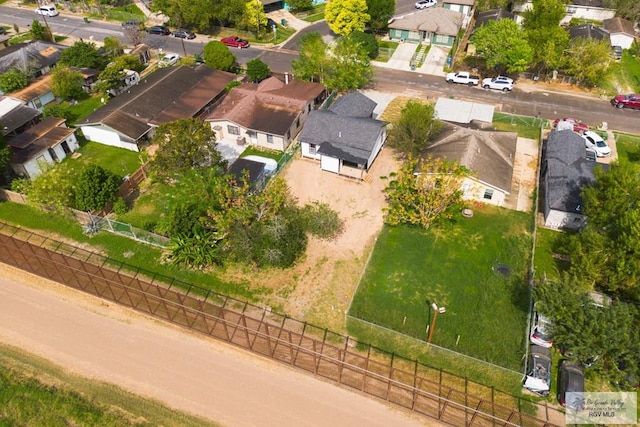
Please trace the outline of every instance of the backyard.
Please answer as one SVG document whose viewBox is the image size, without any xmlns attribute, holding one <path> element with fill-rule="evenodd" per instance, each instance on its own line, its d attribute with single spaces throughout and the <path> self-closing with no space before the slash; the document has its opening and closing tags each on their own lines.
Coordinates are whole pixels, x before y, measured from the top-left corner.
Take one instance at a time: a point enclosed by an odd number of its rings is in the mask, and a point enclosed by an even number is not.
<svg viewBox="0 0 640 427">
<path fill-rule="evenodd" d="M 530 253 L 530 233 L 531 219 L 529 214 L 485 206 L 473 206 L 474 214 L 472 218 L 458 217 L 455 222 L 432 228 L 427 231 L 406 227 L 385 227 L 379 237 L 349 312 L 350 315 L 426 341 L 427 337 L 426 329 L 435 316 L 430 306 L 434 303 L 447 309 L 439 318 L 431 340 L 435 344 L 516 371 L 520 371 L 526 333 L 529 293 L 527 282 L 527 270 Z M 366 341 L 373 341 L 369 338 L 358 337 Z"/>
</svg>

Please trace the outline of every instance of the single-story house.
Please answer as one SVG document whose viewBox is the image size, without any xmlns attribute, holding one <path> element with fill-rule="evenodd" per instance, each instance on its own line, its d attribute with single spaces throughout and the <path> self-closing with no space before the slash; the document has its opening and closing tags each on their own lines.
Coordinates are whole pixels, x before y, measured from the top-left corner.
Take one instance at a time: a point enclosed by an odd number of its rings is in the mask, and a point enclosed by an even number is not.
<svg viewBox="0 0 640 427">
<path fill-rule="evenodd" d="M 397 40 L 415 42 L 419 43 L 424 42 L 431 44 L 451 47 L 454 43 L 463 24 L 465 14 L 439 7 L 420 10 L 394 19 L 388 24 L 389 32 L 389 36 L 391 40 Z"/>
<path fill-rule="evenodd" d="M 318 107 L 326 97 L 326 89 L 320 83 L 297 81 L 286 74 L 283 81 L 273 75 L 259 83 L 244 83 L 232 89 L 221 103 L 205 119 L 210 124 L 216 135 L 216 142 L 234 145 L 242 147 L 246 144 L 275 150 L 285 151 L 299 132 L 311 111 Z"/>
<path fill-rule="evenodd" d="M 107 145 L 139 151 L 138 144 L 153 136 L 154 129 L 161 124 L 185 118 L 206 116 L 225 94 L 227 85 L 237 78 L 234 74 L 209 68 L 205 65 L 162 68 L 140 80 L 137 85 L 132 86 L 81 121 L 76 126 L 80 128 L 87 139 Z"/>
<path fill-rule="evenodd" d="M 136 55 L 142 64 L 148 64 L 151 58 L 150 47 L 149 45 L 142 43 L 139 44 L 129 51 L 129 54 Z"/>
<path fill-rule="evenodd" d="M 543 210 L 546 228 L 579 230 L 586 224 L 583 215 L 583 204 L 580 194 L 583 187 L 595 183 L 594 168 L 608 166 L 588 159 L 584 139 L 571 130 L 551 131 L 543 145 L 540 185 L 542 198 L 544 206 Z"/>
<path fill-rule="evenodd" d="M 567 24 L 573 19 L 581 19 L 595 21 L 601 21 L 614 17 L 617 11 L 605 7 L 605 0 L 570 0 L 566 6 L 566 16 L 560 21 L 563 25 Z M 512 11 L 519 13 L 533 8 L 533 4 L 532 0 L 527 0 L 524 2 L 515 4 Z"/>
<path fill-rule="evenodd" d="M 449 162 L 456 162 L 472 172 L 464 178 L 462 185 L 463 200 L 474 200 L 498 206 L 503 206 L 506 198 L 511 192 L 514 169 L 514 161 L 517 143 L 517 133 L 479 130 L 444 122 L 442 130 L 435 141 L 423 151 L 422 157 L 440 158 Z"/>
<path fill-rule="evenodd" d="M 69 67 L 70 69 L 78 72 L 82 75 L 83 79 L 82 87 L 85 92 L 91 93 L 95 84 L 96 84 L 98 80 L 98 76 L 101 71 L 96 69 L 88 68 Z"/>
<path fill-rule="evenodd" d="M 61 56 L 61 51 L 67 47 L 62 45 L 40 41 L 33 41 L 29 42 L 18 43 L 7 48 L 0 50 L 0 75 L 12 69 L 30 70 L 35 78 L 49 73 L 52 67 L 56 65 L 59 61 Z"/>
<path fill-rule="evenodd" d="M 578 38 L 584 38 L 598 40 L 606 40 L 608 44 L 610 41 L 610 34 L 605 30 L 590 23 L 587 24 L 567 27 L 569 33 L 569 37 L 572 41 Z"/>
<path fill-rule="evenodd" d="M 2 134 L 5 140 L 15 136 L 32 126 L 38 123 L 39 117 L 43 114 L 40 110 L 27 106 L 20 100 L 5 96 L 0 98 L 0 126 L 2 126 Z"/>
<path fill-rule="evenodd" d="M 603 28 L 608 31 L 610 35 L 611 45 L 614 46 L 620 46 L 624 49 L 630 49 L 636 38 L 636 33 L 634 28 L 634 24 L 630 21 L 619 17 L 603 20 Z"/>
<path fill-rule="evenodd" d="M 463 26 L 466 27 L 470 21 L 473 15 L 475 0 L 443 0 L 442 4 L 443 8 L 457 12 L 463 13 L 464 17 Z"/>
<path fill-rule="evenodd" d="M 46 105 L 60 100 L 56 98 L 52 91 L 52 79 L 50 74 L 37 78 L 26 87 L 10 94 L 11 97 L 21 100 L 25 105 L 42 111 Z"/>
<path fill-rule="evenodd" d="M 54 117 L 49 117 L 9 141 L 8 145 L 15 151 L 10 161 L 10 166 L 17 175 L 32 179 L 42 173 L 43 163 L 50 164 L 61 161 L 68 155 L 76 151 L 80 147 L 75 134 L 75 129 L 66 126 L 65 119 Z"/>
<path fill-rule="evenodd" d="M 298 138 L 301 144 L 302 156 L 320 161 L 320 169 L 358 179 L 363 179 L 370 168 L 386 140 L 386 122 L 373 118 L 373 111 L 378 104 L 359 92 L 352 92 L 337 99 L 329 109 L 321 109 L 312 111 L 303 129 Z"/>
<path fill-rule="evenodd" d="M 233 175 L 235 181 L 235 185 L 242 186 L 245 179 L 251 190 L 261 190 L 265 185 L 268 174 L 266 172 L 266 164 L 264 163 L 240 157 L 235 160 L 230 166 L 227 172 L 228 175 Z"/>
</svg>

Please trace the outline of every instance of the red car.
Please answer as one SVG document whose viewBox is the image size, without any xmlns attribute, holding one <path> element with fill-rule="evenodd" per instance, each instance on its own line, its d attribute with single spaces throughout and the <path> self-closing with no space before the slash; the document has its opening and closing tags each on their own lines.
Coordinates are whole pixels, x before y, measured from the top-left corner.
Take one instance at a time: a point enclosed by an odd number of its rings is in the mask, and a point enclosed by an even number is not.
<svg viewBox="0 0 640 427">
<path fill-rule="evenodd" d="M 552 129 L 556 129 L 559 122 L 561 121 L 568 122 L 573 124 L 573 131 L 581 134 L 589 130 L 589 126 L 584 123 L 578 119 L 572 118 L 565 118 L 561 119 L 556 119 L 552 124 Z"/>
<path fill-rule="evenodd" d="M 229 36 L 231 37 L 226 37 L 221 39 L 221 42 L 227 46 L 232 47 L 240 48 L 240 49 L 244 48 L 248 48 L 250 45 L 248 41 L 240 38 L 236 36 Z"/>
<path fill-rule="evenodd" d="M 620 109 L 625 108 L 636 109 L 640 109 L 640 94 L 629 94 L 625 95 L 617 95 L 611 100 L 611 104 L 615 107 Z"/>
</svg>

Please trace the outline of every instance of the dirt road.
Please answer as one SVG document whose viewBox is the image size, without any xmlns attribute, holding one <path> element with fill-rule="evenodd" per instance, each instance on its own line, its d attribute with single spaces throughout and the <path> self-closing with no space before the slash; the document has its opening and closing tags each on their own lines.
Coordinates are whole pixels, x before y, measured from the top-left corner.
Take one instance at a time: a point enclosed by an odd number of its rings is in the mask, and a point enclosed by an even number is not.
<svg viewBox="0 0 640 427">
<path fill-rule="evenodd" d="M 115 305 L 8 267 L 0 263 L 0 340 L 46 358 L 78 374 L 116 384 L 137 394 L 158 399 L 173 407 L 231 426 L 409 426 L 432 425 L 430 421 L 417 418 L 377 401 L 234 348 L 135 313 Z"/>
</svg>

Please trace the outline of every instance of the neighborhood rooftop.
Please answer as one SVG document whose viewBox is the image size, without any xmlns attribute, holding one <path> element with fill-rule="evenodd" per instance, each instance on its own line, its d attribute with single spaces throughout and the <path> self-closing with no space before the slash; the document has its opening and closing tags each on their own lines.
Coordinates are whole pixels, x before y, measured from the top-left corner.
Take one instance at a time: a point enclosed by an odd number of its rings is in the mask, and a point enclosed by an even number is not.
<svg viewBox="0 0 640 427">
<path fill-rule="evenodd" d="M 392 29 L 398 29 L 419 31 L 436 32 L 441 35 L 457 36 L 462 24 L 464 17 L 462 13 L 457 12 L 440 7 L 422 10 L 397 18 L 387 26 Z"/>
</svg>

